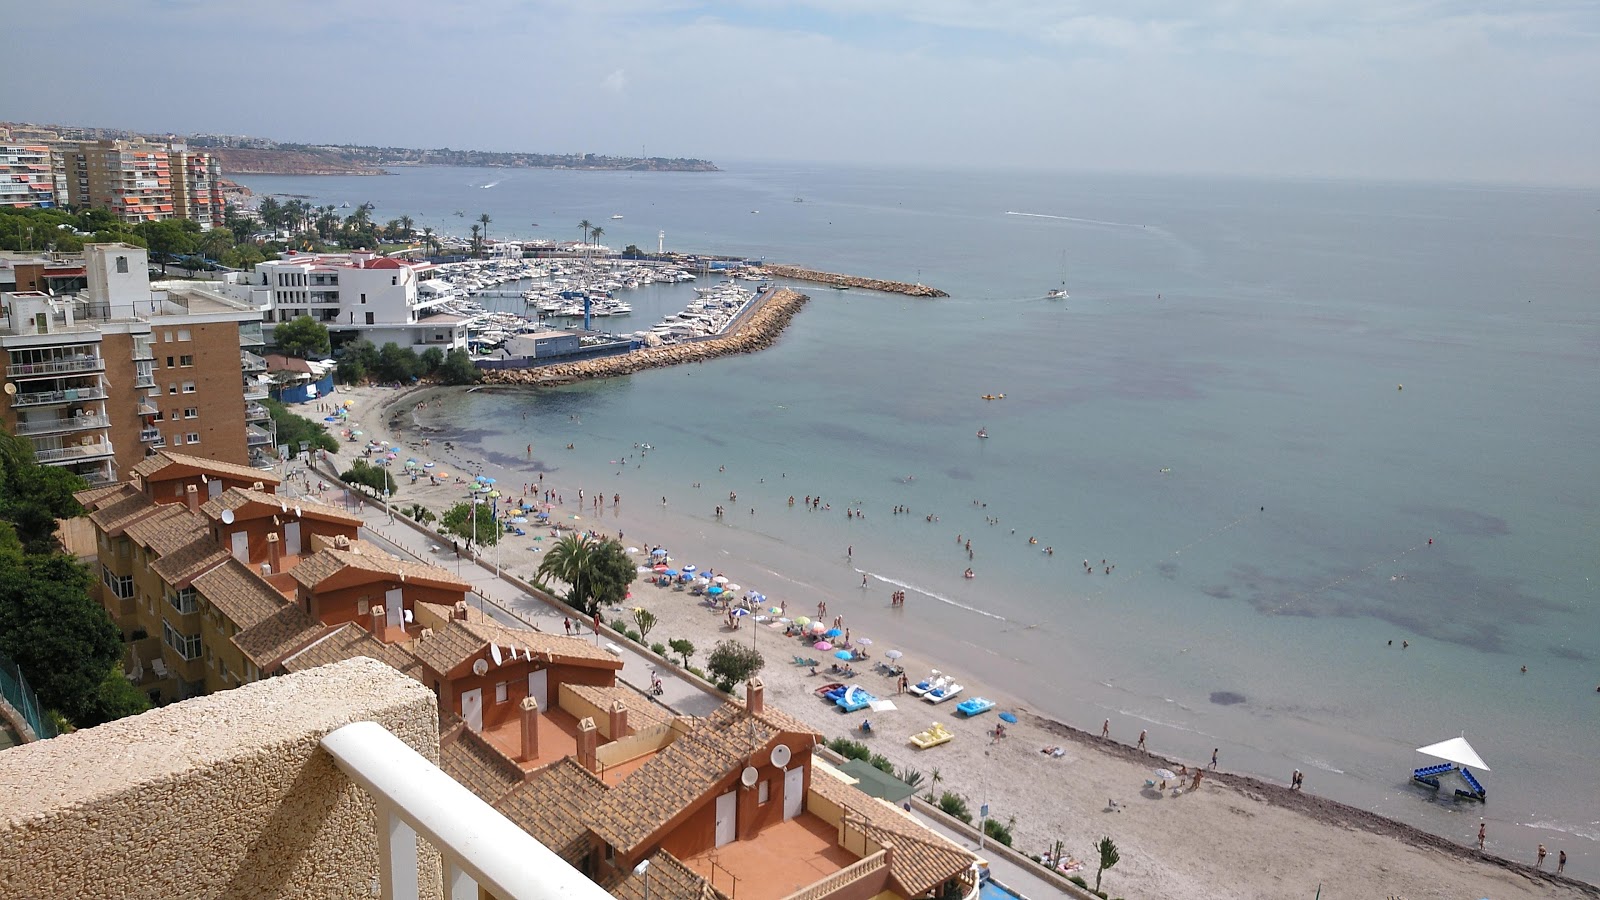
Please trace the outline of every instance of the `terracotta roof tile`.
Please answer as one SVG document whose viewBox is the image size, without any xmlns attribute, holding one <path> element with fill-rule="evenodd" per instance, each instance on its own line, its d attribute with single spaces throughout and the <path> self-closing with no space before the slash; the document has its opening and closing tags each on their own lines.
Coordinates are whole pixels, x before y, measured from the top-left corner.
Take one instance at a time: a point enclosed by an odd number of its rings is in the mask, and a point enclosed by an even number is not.
<svg viewBox="0 0 1600 900">
<path fill-rule="evenodd" d="M 727 896 L 713 886 L 704 878 L 664 850 L 659 850 L 650 856 L 651 866 L 645 875 L 637 876 L 630 870 L 613 870 L 609 877 L 602 880 L 601 886 L 613 896 L 622 900 L 728 900 Z"/>
<path fill-rule="evenodd" d="M 119 499 L 131 493 L 139 493 L 137 489 L 124 482 L 85 490 L 74 493 L 74 498 L 87 509 L 94 509 L 110 498 Z"/>
<path fill-rule="evenodd" d="M 193 586 L 210 604 L 224 615 L 243 633 L 277 614 L 288 603 L 283 596 L 237 559 L 230 557 L 223 564 L 194 579 Z"/>
<path fill-rule="evenodd" d="M 520 766 L 463 723 L 458 723 L 441 735 L 440 769 L 485 801 L 492 804 L 522 782 L 526 776 Z"/>
<path fill-rule="evenodd" d="M 491 804 L 520 827 L 574 866 L 580 866 L 591 845 L 589 831 L 583 820 L 581 811 L 595 804 L 606 793 L 606 785 L 572 758 L 566 757 L 534 774 L 532 780 L 510 790 Z"/>
<path fill-rule="evenodd" d="M 141 493 L 134 492 L 123 497 L 104 504 L 90 514 L 90 519 L 98 529 L 111 536 L 119 536 L 129 525 L 156 509 L 156 505 Z"/>
<path fill-rule="evenodd" d="M 459 590 L 464 593 L 472 588 L 470 584 L 440 567 L 425 563 L 394 558 L 389 556 L 329 548 L 318 552 L 292 569 L 290 573 L 298 583 L 309 588 L 314 588 L 346 567 L 383 575 L 403 576 L 406 581 Z"/>
<path fill-rule="evenodd" d="M 218 547 L 209 535 L 202 535 L 177 551 L 163 556 L 151 564 L 151 569 L 168 585 L 177 589 L 188 588 L 195 577 L 230 557 L 228 552 Z"/>
<path fill-rule="evenodd" d="M 683 810 L 710 799 L 709 793 L 718 782 L 745 764 L 752 752 L 768 746 L 785 728 L 774 725 L 768 716 L 747 714 L 744 705 L 731 701 L 695 723 L 693 727 L 616 786 L 589 812 L 588 824 L 602 840 L 624 853 L 631 853 Z M 809 726 L 797 730 L 822 737 Z"/>
<path fill-rule="evenodd" d="M 210 518 L 217 519 L 224 510 L 237 510 L 251 503 L 258 503 L 273 509 L 312 518 L 322 519 L 352 525 L 360 525 L 363 520 L 328 504 L 304 498 L 296 499 L 246 488 L 232 487 L 219 496 L 209 500 L 200 507 L 200 511 Z"/>
<path fill-rule="evenodd" d="M 346 623 L 335 631 L 322 637 L 285 659 L 283 665 L 286 671 L 292 673 L 357 657 L 366 657 L 381 661 L 403 673 L 420 680 L 421 664 L 414 656 L 399 646 L 382 643 L 356 623 Z"/>
<path fill-rule="evenodd" d="M 468 621 L 452 620 L 445 628 L 437 630 L 428 638 L 416 643 L 414 653 L 435 672 L 447 673 L 492 643 L 505 648 L 515 647 L 530 650 L 535 656 L 548 655 L 553 661 L 616 670 L 623 666 L 620 660 L 583 639 L 511 627 L 488 621 L 468 619 Z"/>
<path fill-rule="evenodd" d="M 233 636 L 231 640 L 264 674 L 271 673 L 284 657 L 305 646 L 328 629 L 303 612 L 298 605 L 285 603 L 273 614 Z"/>
<path fill-rule="evenodd" d="M 820 767 L 812 767 L 811 790 L 837 803 L 847 811 L 847 821 L 857 826 L 874 842 L 880 845 L 892 844 L 895 848 L 889 876 L 898 885 L 903 896 L 917 897 L 969 869 L 976 858 L 971 853 L 947 840 L 885 801 L 872 797 Z"/>
<path fill-rule="evenodd" d="M 610 687 L 570 684 L 566 687 L 580 697 L 594 704 L 601 710 L 609 709 L 613 701 L 621 700 L 628 711 L 628 724 L 636 732 L 655 725 L 665 724 L 674 720 L 676 716 L 664 707 L 654 702 L 640 691 L 628 685 L 620 683 Z"/>
<path fill-rule="evenodd" d="M 425 638 L 420 638 L 413 644 L 413 653 L 432 670 L 442 675 L 447 674 L 464 661 L 482 649 L 485 643 L 466 630 L 460 622 L 452 621 L 442 629 L 435 630 Z"/>
<path fill-rule="evenodd" d="M 182 504 L 162 504 L 152 513 L 126 526 L 127 537 L 140 545 L 147 547 L 159 556 L 175 553 L 198 538 L 207 534 L 207 522 Z"/>
<path fill-rule="evenodd" d="M 228 476 L 252 483 L 258 481 L 268 484 L 278 484 L 283 480 L 272 472 L 247 466 L 176 453 L 169 450 L 161 450 L 134 466 L 132 472 L 147 480 L 173 465 L 191 467 L 200 471 Z"/>
</svg>

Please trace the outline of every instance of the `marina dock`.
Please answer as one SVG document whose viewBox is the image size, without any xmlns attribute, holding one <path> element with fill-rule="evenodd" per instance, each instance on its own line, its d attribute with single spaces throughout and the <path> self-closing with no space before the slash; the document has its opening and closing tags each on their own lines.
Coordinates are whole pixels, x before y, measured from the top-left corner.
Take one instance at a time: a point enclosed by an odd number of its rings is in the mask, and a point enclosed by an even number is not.
<svg viewBox="0 0 1600 900">
<path fill-rule="evenodd" d="M 922 284 L 899 282 L 833 273 L 780 264 L 763 263 L 761 269 L 769 276 L 817 283 L 842 288 L 858 288 L 887 293 L 893 293 L 922 298 L 937 298 L 950 296 L 945 292 Z"/>
</svg>

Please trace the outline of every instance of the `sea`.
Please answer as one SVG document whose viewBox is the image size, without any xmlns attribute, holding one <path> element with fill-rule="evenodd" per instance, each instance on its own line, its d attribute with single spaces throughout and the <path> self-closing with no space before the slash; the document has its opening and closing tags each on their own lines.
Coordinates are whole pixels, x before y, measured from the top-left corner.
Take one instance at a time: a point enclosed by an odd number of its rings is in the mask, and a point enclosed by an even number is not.
<svg viewBox="0 0 1600 900">
<path fill-rule="evenodd" d="M 561 388 L 459 395 L 426 415 L 484 461 L 544 471 L 552 482 L 618 492 L 654 510 L 651 541 L 687 530 L 729 549 L 719 565 L 804 609 L 820 595 L 871 613 L 880 648 L 901 640 L 932 651 L 954 673 L 967 663 L 1028 708 L 1094 732 L 1107 717 L 1123 741 L 1146 728 L 1153 750 L 1283 782 L 1303 769 L 1307 789 L 1469 844 L 1486 818 L 1491 851 L 1531 863 L 1536 843 L 1569 853 L 1568 874 L 1600 880 L 1600 397 L 1600 190 L 1582 188 L 929 169 L 744 162 L 710 174 L 403 168 L 386 177 L 244 177 L 256 192 L 375 207 L 373 215 L 460 235 L 487 212 L 489 236 L 580 240 L 582 219 L 604 228 L 601 244 L 738 256 L 939 287 L 951 296 L 932 300 L 806 285 L 812 299 L 774 346 L 759 353 Z M 1484 805 L 1436 795 L 1409 783 L 1419 747 L 1464 734 L 1487 763 Z M 693 298 L 688 285 L 656 285 L 634 292 L 635 315 L 604 327 L 641 330 Z M 807 513 L 788 496 L 821 496 L 829 508 Z M 892 590 L 908 592 L 905 610 L 883 611 Z"/>
</svg>

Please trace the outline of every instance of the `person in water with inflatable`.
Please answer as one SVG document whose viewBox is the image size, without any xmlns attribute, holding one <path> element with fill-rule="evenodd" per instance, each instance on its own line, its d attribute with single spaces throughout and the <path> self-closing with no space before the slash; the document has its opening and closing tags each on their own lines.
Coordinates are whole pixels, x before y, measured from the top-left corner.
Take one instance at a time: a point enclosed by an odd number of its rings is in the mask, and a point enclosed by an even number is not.
<svg viewBox="0 0 1600 900">
<path fill-rule="evenodd" d="M 965 570 L 964 575 L 965 578 L 970 579 L 975 578 L 975 573 L 973 569 L 969 567 Z"/>
</svg>

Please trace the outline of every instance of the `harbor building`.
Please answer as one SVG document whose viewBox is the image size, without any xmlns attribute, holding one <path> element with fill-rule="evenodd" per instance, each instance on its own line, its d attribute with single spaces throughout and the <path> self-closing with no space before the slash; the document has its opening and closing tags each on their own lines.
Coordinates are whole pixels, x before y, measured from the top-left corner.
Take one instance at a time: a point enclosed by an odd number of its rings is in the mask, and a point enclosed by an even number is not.
<svg viewBox="0 0 1600 900">
<path fill-rule="evenodd" d="M 53 154 L 47 145 L 0 143 L 0 206 L 15 208 L 54 208 L 59 203 L 52 168 Z"/>
<path fill-rule="evenodd" d="M 249 284 L 261 296 L 268 325 L 307 316 L 327 326 L 335 346 L 356 339 L 365 339 L 380 347 L 389 342 L 420 352 L 432 346 L 446 351 L 466 347 L 467 330 L 461 318 L 444 313 L 438 308 L 449 301 L 449 296 L 419 294 L 419 285 L 433 276 L 434 266 L 428 263 L 384 257 L 363 251 L 335 254 L 299 254 L 291 251 L 279 259 L 258 263 Z"/>
<path fill-rule="evenodd" d="M 34 289 L 0 293 L 0 368 L 5 378 L 0 396 L 0 425 L 32 442 L 38 462 L 67 468 L 96 484 L 111 484 L 161 447 L 181 447 L 194 456 L 245 466 L 269 467 L 277 461 L 270 415 L 260 403 L 267 395 L 260 311 L 210 291 L 203 282 L 164 282 L 161 290 L 151 290 L 146 250 L 119 243 L 87 245 L 80 266 L 86 287 L 79 293 L 63 295 L 36 289 L 51 269 L 41 263 L 17 265 L 17 279 Z"/>
</svg>

